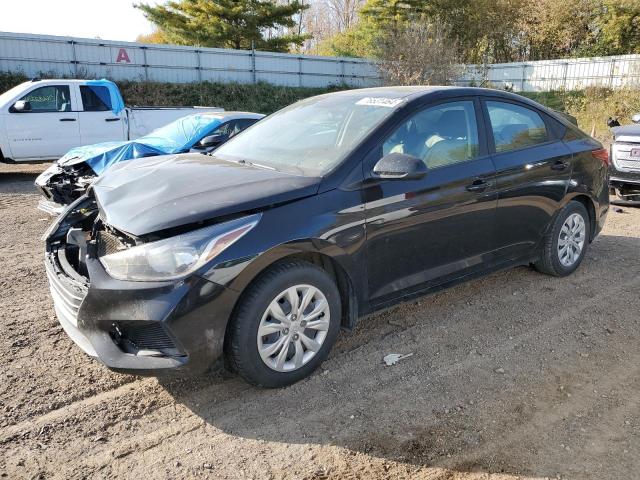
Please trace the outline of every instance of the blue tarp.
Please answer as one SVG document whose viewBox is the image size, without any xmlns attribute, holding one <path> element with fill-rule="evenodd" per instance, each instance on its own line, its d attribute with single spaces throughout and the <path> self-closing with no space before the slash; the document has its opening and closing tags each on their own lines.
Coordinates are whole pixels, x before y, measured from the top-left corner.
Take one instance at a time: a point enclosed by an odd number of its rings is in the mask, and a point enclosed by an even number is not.
<svg viewBox="0 0 640 480">
<path fill-rule="evenodd" d="M 97 96 L 107 105 L 110 105 L 112 112 L 116 115 L 122 111 L 125 107 L 124 101 L 116 84 L 106 79 L 100 80 L 89 80 L 84 83 L 89 86 L 99 86 L 106 87 L 109 93 L 109 99 L 103 97 L 103 90 L 99 89 L 92 89 Z"/>
<path fill-rule="evenodd" d="M 218 127 L 222 122 L 222 116 L 218 114 L 195 114 L 181 118 L 134 141 L 102 143 L 75 148 L 69 151 L 57 162 L 62 165 L 85 162 L 93 169 L 96 174 L 100 175 L 113 164 L 132 159 L 151 156 L 180 153 L 188 150 L 195 144 Z"/>
</svg>

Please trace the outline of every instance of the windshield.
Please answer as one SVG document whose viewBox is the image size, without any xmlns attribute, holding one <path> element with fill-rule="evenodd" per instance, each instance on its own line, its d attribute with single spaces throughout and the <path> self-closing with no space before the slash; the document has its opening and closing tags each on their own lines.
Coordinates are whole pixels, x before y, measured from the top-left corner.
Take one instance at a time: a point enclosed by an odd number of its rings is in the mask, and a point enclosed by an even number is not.
<svg viewBox="0 0 640 480">
<path fill-rule="evenodd" d="M 298 102 L 268 117 L 217 149 L 214 155 L 225 160 L 244 161 L 296 174 L 308 176 L 323 176 L 339 164 L 365 137 L 402 104 L 403 99 L 396 96 L 383 97 L 378 94 L 373 96 L 364 89 L 315 97 Z"/>
<path fill-rule="evenodd" d="M 179 118 L 179 119 L 153 131 L 149 134 L 138 139 L 137 142 L 160 148 L 169 153 L 176 153 L 180 151 L 191 147 L 204 136 L 208 134 L 222 123 L 223 116 L 217 114 L 195 114 Z"/>
</svg>

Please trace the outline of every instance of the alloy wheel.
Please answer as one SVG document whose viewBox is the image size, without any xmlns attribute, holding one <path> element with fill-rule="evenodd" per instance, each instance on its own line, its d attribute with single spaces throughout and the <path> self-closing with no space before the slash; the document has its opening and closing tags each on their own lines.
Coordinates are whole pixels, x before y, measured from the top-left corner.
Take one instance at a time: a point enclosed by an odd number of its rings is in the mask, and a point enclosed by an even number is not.
<svg viewBox="0 0 640 480">
<path fill-rule="evenodd" d="M 567 217 L 560 231 L 557 250 L 560 263 L 565 267 L 571 267 L 577 262 L 581 255 L 583 250 L 586 238 L 586 226 L 584 218 L 578 213 L 573 213 Z"/>
<path fill-rule="evenodd" d="M 260 356 L 265 364 L 273 370 L 280 372 L 288 372 L 296 370 L 306 364 L 318 353 L 327 336 L 331 320 L 329 304 L 324 294 L 317 288 L 311 285 L 295 285 L 283 291 L 274 298 L 262 316 L 257 333 L 257 345 Z"/>
</svg>

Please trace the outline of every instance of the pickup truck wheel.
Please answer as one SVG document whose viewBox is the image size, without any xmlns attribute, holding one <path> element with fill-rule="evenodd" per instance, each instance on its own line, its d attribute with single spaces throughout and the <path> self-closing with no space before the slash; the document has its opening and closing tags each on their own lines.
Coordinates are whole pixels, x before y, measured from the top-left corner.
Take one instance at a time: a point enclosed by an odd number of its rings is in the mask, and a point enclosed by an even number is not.
<svg viewBox="0 0 640 480">
<path fill-rule="evenodd" d="M 537 270 L 543 273 L 560 277 L 569 275 L 577 269 L 583 259 L 589 244 L 590 224 L 589 215 L 584 205 L 576 201 L 571 201 L 557 216 L 551 229 L 543 242 L 540 260 L 534 264 Z"/>
<path fill-rule="evenodd" d="M 227 353 L 228 364 L 245 380 L 257 386 L 272 388 L 290 385 L 310 375 L 326 358 L 337 338 L 340 327 L 341 306 L 339 293 L 335 283 L 328 273 L 315 265 L 302 261 L 292 261 L 278 264 L 262 274 L 243 296 L 230 326 Z"/>
</svg>

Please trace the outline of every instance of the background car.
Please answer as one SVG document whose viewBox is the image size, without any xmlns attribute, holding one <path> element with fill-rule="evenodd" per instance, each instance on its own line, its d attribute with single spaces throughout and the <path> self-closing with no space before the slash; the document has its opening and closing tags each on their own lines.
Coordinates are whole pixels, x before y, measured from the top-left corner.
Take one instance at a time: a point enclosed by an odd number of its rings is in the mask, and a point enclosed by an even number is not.
<svg viewBox="0 0 640 480">
<path fill-rule="evenodd" d="M 59 213 L 63 207 L 81 196 L 92 182 L 114 164 L 137 158 L 180 153 L 190 150 L 207 154 L 238 133 L 264 117 L 262 114 L 243 112 L 206 112 L 185 116 L 134 141 L 108 142 L 74 148 L 38 176 L 35 183 L 45 198 L 38 204 L 41 210 L 55 214 Z"/>
<path fill-rule="evenodd" d="M 633 124 L 623 126 L 618 123 L 612 126 L 613 140 L 611 147 L 610 185 L 616 196 L 611 203 L 632 206 L 640 206 L 640 113 L 632 117 Z"/>
<path fill-rule="evenodd" d="M 210 156 L 188 154 L 139 160 L 114 166 L 92 186 L 91 194 L 74 203 L 46 233 L 46 268 L 59 321 L 70 336 L 86 352 L 117 371 L 152 374 L 170 371 L 204 372 L 220 359 L 252 384 L 271 387 L 288 385 L 309 375 L 326 358 L 342 327 L 352 329 L 362 315 L 508 267 L 533 264 L 541 272 L 560 277 L 574 272 L 603 225 L 608 211 L 607 150 L 570 122 L 533 101 L 505 92 L 474 88 L 398 87 L 344 91 L 303 100 L 275 113 L 219 148 Z"/>
</svg>

